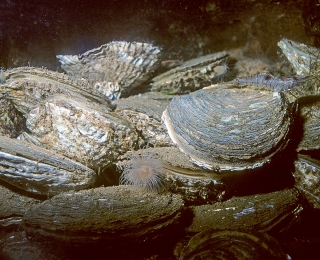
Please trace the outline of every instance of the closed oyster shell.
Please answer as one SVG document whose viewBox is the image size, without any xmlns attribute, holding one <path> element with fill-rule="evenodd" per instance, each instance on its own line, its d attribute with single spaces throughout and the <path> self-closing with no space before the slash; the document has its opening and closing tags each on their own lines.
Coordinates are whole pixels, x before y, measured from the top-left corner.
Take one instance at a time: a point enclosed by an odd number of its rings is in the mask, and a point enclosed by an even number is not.
<svg viewBox="0 0 320 260">
<path fill-rule="evenodd" d="M 300 124 L 302 127 L 302 137 L 297 148 L 298 151 L 305 150 L 313 150 L 320 149 L 320 119 L 319 121 L 320 115 L 320 99 L 316 100 L 309 100 L 303 103 L 299 108 Z"/>
<path fill-rule="evenodd" d="M 226 201 L 217 203 L 210 205 L 191 206 L 190 208 L 194 215 L 192 223 L 187 230 L 189 232 L 200 232 L 213 227 L 223 230 L 226 229 L 243 229 L 267 232 L 282 232 L 284 228 L 289 229 L 292 224 L 297 223 L 300 219 L 300 214 L 303 209 L 303 207 L 300 201 L 300 193 L 295 189 L 285 189 L 285 190 L 273 192 L 265 194 L 259 194 L 241 197 L 233 197 Z"/>
<path fill-rule="evenodd" d="M 47 196 L 48 195 L 55 195 L 65 191 L 74 190 L 78 190 L 91 187 L 95 183 L 96 175 L 94 171 L 83 165 L 75 162 L 63 156 L 56 154 L 53 152 L 25 142 L 0 136 L 0 179 L 12 185 L 28 192 Z"/>
<path fill-rule="evenodd" d="M 29 209 L 23 218 L 26 231 L 28 236 L 36 238 L 40 235 L 46 238 L 75 243 L 90 243 L 101 240 L 106 241 L 108 246 L 116 245 L 120 243 L 123 247 L 126 243 L 139 243 L 154 239 L 159 236 L 169 233 L 176 232 L 175 228 L 182 214 L 183 202 L 180 196 L 171 194 L 161 194 L 153 193 L 141 188 L 129 186 L 114 186 L 112 187 L 104 187 L 74 192 L 62 193 L 40 204 Z"/>
<path fill-rule="evenodd" d="M 310 75 L 314 72 L 317 72 L 320 68 L 320 50 L 316 48 L 302 43 L 287 39 L 283 39 L 278 42 L 278 46 L 291 64 L 295 70 L 298 76 L 306 76 Z"/>
<path fill-rule="evenodd" d="M 174 143 L 176 143 L 182 151 L 191 157 L 192 161 L 198 165 L 211 170 L 222 171 L 239 170 L 257 168 L 270 161 L 273 155 L 285 148 L 289 139 L 290 127 L 293 121 L 293 107 L 282 93 L 274 92 L 245 85 L 235 85 L 231 83 L 222 85 L 214 85 L 210 88 L 197 91 L 188 95 L 173 98 L 171 102 L 163 114 L 163 120 Z"/>
<path fill-rule="evenodd" d="M 137 144 L 138 136 L 132 124 L 114 112 L 105 113 L 93 110 L 84 103 L 78 102 L 72 99 L 68 99 L 63 96 L 56 96 L 52 99 L 31 110 L 27 117 L 26 126 L 35 136 L 46 149 L 53 150 L 63 154 L 69 158 L 76 160 L 92 168 L 103 168 L 112 162 L 115 158 L 129 150 Z"/>
<path fill-rule="evenodd" d="M 28 208 L 41 202 L 40 200 L 24 196 L 12 191 L 4 186 L 0 185 L 0 227 L 5 228 L 10 227 L 14 225 L 20 225 L 22 222 L 22 217 L 24 213 L 28 210 Z"/>
<path fill-rule="evenodd" d="M 192 237 L 189 242 L 181 251 L 177 250 L 175 253 L 178 259 L 184 260 L 199 259 L 223 259 L 227 260 L 232 259 L 281 259 L 286 260 L 287 258 L 277 241 L 272 237 L 264 233 L 229 230 L 222 231 L 213 229 L 208 229 Z"/>
<path fill-rule="evenodd" d="M 63 95 L 70 99 L 81 101 L 96 110 L 110 111 L 114 109 L 109 100 L 100 94 L 101 93 L 91 87 L 87 81 L 83 79 L 72 79 L 65 74 L 51 71 L 46 69 L 31 67 L 21 67 L 8 70 L 3 73 L 6 80 L 3 84 L 0 84 L 2 91 L 2 95 L 6 94 L 7 98 L 13 102 L 16 109 L 21 113 L 25 115 L 40 103 L 55 95 Z"/>
<path fill-rule="evenodd" d="M 229 57 L 227 52 L 223 51 L 218 53 L 211 54 L 186 61 L 180 66 L 170 70 L 154 78 L 152 84 L 151 91 L 161 91 L 170 94 L 177 94 L 188 93 L 199 89 L 207 86 L 220 80 L 228 72 L 228 68 L 227 64 Z"/>
<path fill-rule="evenodd" d="M 159 66 L 159 58 L 160 50 L 159 48 L 147 43 L 135 42 L 114 41 L 100 46 L 100 47 L 90 50 L 80 55 L 56 55 L 63 69 L 73 78 L 85 78 L 90 82 L 91 86 L 95 88 L 110 99 L 114 100 L 119 98 L 120 94 L 125 95 L 129 93 L 133 89 L 144 83 L 151 78 L 154 72 Z"/>
<path fill-rule="evenodd" d="M 297 159 L 294 164 L 295 164 L 295 171 L 293 175 L 295 179 L 295 185 L 304 195 L 310 204 L 315 208 L 320 209 L 320 161 L 312 158 L 308 156 L 299 154 Z"/>
</svg>

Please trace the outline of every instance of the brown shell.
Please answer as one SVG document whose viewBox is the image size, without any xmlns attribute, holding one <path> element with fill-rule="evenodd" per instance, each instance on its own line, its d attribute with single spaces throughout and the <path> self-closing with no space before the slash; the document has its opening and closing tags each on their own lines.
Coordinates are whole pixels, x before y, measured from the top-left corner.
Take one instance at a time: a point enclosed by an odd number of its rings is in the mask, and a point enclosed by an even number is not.
<svg viewBox="0 0 320 260">
<path fill-rule="evenodd" d="M 163 115 L 163 119 L 171 138 L 183 152 L 190 156 L 193 162 L 205 168 L 219 171 L 238 170 L 257 168 L 270 161 L 273 155 L 284 149 L 287 145 L 294 112 L 293 107 L 286 98 L 284 94 L 256 88 L 246 85 L 235 85 L 231 84 L 214 85 L 210 88 L 197 91 L 188 95 L 173 98 Z"/>
<path fill-rule="evenodd" d="M 275 233 L 282 232 L 284 227 L 288 230 L 292 224 L 299 222 L 300 214 L 303 209 L 300 199 L 299 192 L 295 189 L 285 189 L 285 190 L 273 192 L 265 194 L 260 194 L 242 197 L 235 197 L 223 202 L 218 202 L 212 205 L 208 205 L 192 206 L 191 209 L 194 215 L 192 223 L 187 230 L 189 232 L 199 232 L 212 227 L 223 230 L 224 229 L 243 229 L 267 232 L 271 230 Z"/>
<path fill-rule="evenodd" d="M 76 192 L 62 193 L 38 205 L 33 207 L 25 214 L 23 219 L 28 236 L 38 237 L 40 235 L 49 239 L 54 239 L 60 241 L 87 243 L 101 240 L 105 240 L 108 246 L 138 242 L 145 242 L 146 240 L 153 239 L 162 234 L 176 232 L 174 228 L 177 224 L 182 214 L 183 202 L 180 196 L 171 194 L 161 194 L 153 193 L 139 187 L 127 186 L 115 186 L 111 187 L 104 187 Z"/>
</svg>

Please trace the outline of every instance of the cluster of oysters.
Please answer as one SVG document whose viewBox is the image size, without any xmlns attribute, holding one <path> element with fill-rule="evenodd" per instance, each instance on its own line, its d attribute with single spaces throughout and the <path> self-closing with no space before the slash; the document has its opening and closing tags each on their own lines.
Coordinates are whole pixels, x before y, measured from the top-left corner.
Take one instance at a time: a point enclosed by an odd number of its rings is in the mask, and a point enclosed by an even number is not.
<svg viewBox="0 0 320 260">
<path fill-rule="evenodd" d="M 237 78 L 227 82 L 220 82 L 229 71 L 230 54 L 224 51 L 187 61 L 161 74 L 161 50 L 151 44 L 143 43 L 111 42 L 80 55 L 58 55 L 59 62 L 68 75 L 40 68 L 28 67 L 15 68 L 1 72 L 0 123 L 1 132 L 0 141 L 0 228 L 6 233 L 14 232 L 22 226 L 24 239 L 4 240 L 0 245 L 3 255 L 9 256 L 19 251 L 40 252 L 43 259 L 54 259 L 54 253 L 37 241 L 44 239 L 73 246 L 77 245 L 96 246 L 101 250 L 114 250 L 120 244 L 129 248 L 143 248 L 165 239 L 170 249 L 178 239 L 183 239 L 176 245 L 174 253 L 178 259 L 195 259 L 212 255 L 239 258 L 249 254 L 251 259 L 268 254 L 271 258 L 284 259 L 288 258 L 276 240 L 268 235 L 284 233 L 299 220 L 304 207 L 302 196 L 315 210 L 320 208 L 319 187 L 320 162 L 307 155 L 305 151 L 320 149 L 319 126 L 320 109 L 319 88 L 320 51 L 315 48 L 283 38 L 278 45 L 296 72 L 296 77 L 277 78 L 265 72 L 245 78 Z M 107 176 L 114 166 L 122 170 L 130 165 L 130 159 L 147 153 L 162 163 L 166 189 L 159 193 L 128 185 L 100 187 L 101 175 Z M 259 189 L 249 196 L 240 196 L 246 182 L 254 180 L 255 176 L 285 180 L 283 186 L 264 194 Z M 137 96 L 129 96 L 144 89 L 153 91 Z M 230 240 L 239 241 L 230 252 L 228 244 Z M 186 244 L 183 238 L 198 234 Z"/>
</svg>

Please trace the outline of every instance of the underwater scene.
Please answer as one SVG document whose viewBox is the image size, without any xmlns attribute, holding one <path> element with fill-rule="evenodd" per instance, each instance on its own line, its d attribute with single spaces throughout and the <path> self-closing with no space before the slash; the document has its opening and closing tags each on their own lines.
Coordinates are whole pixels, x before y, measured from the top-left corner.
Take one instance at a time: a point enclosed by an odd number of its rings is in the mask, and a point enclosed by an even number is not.
<svg viewBox="0 0 320 260">
<path fill-rule="evenodd" d="M 320 0 L 139 0 L 58 0 L 54 1 L 32 0 L 1 0 L 0 8 L 0 260 L 35 260 L 126 259 L 132 260 L 249 259 L 318 259 L 320 251 Z"/>
</svg>

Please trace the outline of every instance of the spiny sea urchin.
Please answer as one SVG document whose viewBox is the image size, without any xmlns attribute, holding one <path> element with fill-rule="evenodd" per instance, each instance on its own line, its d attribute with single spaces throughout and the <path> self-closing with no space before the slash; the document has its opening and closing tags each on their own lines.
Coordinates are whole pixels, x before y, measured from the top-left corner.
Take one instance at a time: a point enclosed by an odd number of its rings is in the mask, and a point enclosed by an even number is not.
<svg viewBox="0 0 320 260">
<path fill-rule="evenodd" d="M 130 160 L 127 167 L 123 171 L 120 177 L 120 184 L 126 184 L 140 186 L 144 187 L 152 191 L 159 192 L 163 188 L 164 184 L 164 170 L 161 161 L 154 156 L 156 154 L 143 152 L 141 155 L 134 155 L 130 156 Z"/>
</svg>

